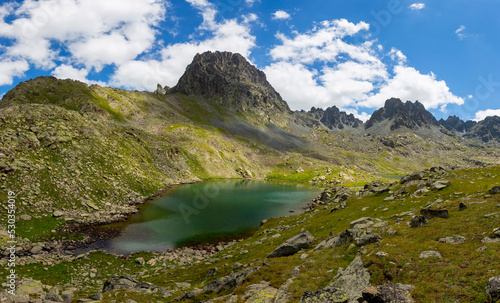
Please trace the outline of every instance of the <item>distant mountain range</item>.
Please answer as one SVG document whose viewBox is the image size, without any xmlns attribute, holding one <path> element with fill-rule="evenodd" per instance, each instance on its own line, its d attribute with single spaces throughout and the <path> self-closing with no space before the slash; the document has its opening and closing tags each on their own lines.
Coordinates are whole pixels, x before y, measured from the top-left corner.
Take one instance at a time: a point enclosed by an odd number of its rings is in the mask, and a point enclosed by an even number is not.
<svg viewBox="0 0 500 303">
<path fill-rule="evenodd" d="M 303 120 L 299 124 L 304 123 L 309 126 L 319 125 L 329 130 L 355 130 L 386 135 L 392 132 L 410 131 L 419 132 L 432 130 L 440 132 L 446 135 L 466 138 L 486 143 L 491 142 L 500 142 L 500 116 L 489 117 L 480 122 L 470 121 L 465 122 L 456 116 L 452 116 L 445 120 L 438 120 L 418 101 L 412 102 L 408 101 L 404 102 L 397 98 L 388 99 L 384 106 L 374 112 L 369 120 L 365 123 L 351 114 L 341 111 L 335 106 L 324 109 L 312 107 L 310 111 L 295 111 L 295 117 L 290 117 L 291 112 L 287 104 L 268 82 L 264 73 L 251 64 L 242 55 L 225 52 L 207 52 L 202 54 L 197 54 L 192 62 L 188 67 L 176 86 L 165 91 L 165 94 L 178 93 L 203 97 L 232 112 L 257 114 L 272 122 L 278 117 L 286 116 L 294 121 Z"/>
</svg>

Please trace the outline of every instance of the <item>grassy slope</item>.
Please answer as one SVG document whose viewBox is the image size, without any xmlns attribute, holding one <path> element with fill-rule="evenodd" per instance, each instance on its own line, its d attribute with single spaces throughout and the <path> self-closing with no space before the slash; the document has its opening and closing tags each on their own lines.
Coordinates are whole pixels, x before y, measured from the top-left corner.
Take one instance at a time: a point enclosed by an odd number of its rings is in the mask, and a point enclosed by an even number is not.
<svg viewBox="0 0 500 303">
<path fill-rule="evenodd" d="M 304 229 L 309 230 L 315 238 L 312 247 L 329 236 L 330 232 L 338 233 L 349 227 L 349 222 L 366 215 L 386 220 L 391 228 L 398 232 L 391 236 L 381 232 L 383 239 L 380 243 L 366 246 L 362 259 L 371 273 L 371 282 L 375 285 L 391 282 L 416 285 L 413 296 L 419 302 L 484 302 L 484 286 L 488 278 L 500 274 L 500 262 L 498 255 L 500 244 L 483 244 L 481 240 L 500 225 L 499 218 L 484 218 L 486 214 L 500 211 L 500 195 L 485 198 L 485 192 L 494 184 L 500 184 L 500 166 L 480 169 L 453 171 L 448 178 L 453 185 L 439 192 L 431 192 L 420 198 L 407 197 L 393 202 L 383 201 L 389 194 L 375 195 L 347 200 L 348 208 L 330 213 L 330 205 L 312 212 L 288 217 L 271 219 L 251 237 L 227 248 L 218 254 L 205 260 L 187 265 L 176 264 L 165 260 L 154 266 L 136 264 L 133 260 L 140 255 L 146 259 L 161 258 L 161 254 L 145 253 L 136 254 L 126 261 L 99 251 L 72 263 L 65 262 L 55 265 L 34 264 L 18 268 L 24 277 L 32 277 L 48 285 L 62 285 L 69 288 L 76 281 L 82 285 L 79 294 L 89 294 L 100 290 L 103 282 L 115 274 L 131 276 L 169 288 L 177 282 L 188 282 L 194 287 L 201 287 L 213 278 L 205 279 L 209 269 L 215 267 L 219 269 L 214 278 L 229 274 L 236 262 L 249 266 L 262 265 L 263 260 L 270 264 L 251 276 L 245 284 L 235 290 L 235 295 L 244 293 L 247 286 L 265 280 L 277 288 L 289 278 L 294 267 L 300 266 L 302 270 L 291 286 L 292 301 L 297 300 L 304 291 L 322 288 L 331 282 L 339 267 L 345 268 L 358 253 L 359 246 L 349 249 L 348 245 L 342 247 L 317 251 L 309 250 L 303 251 L 310 256 L 305 260 L 300 259 L 301 253 L 288 257 L 265 259 L 266 255 L 286 239 Z M 411 217 L 405 216 L 400 224 L 393 215 L 408 211 L 417 211 L 438 198 L 445 200 L 434 207 L 447 208 L 451 214 L 449 219 L 432 219 L 428 225 L 418 228 L 410 228 L 406 223 Z M 147 295 L 124 291 L 117 291 L 106 295 L 104 302 L 129 298 L 139 300 L 162 300 L 156 295 Z M 438 238 L 459 235 L 467 237 L 466 243 L 457 246 L 437 242 Z M 419 253 L 426 250 L 437 250 L 443 255 L 442 259 L 419 259 Z M 385 258 L 378 258 L 373 255 L 382 250 L 390 255 Z M 458 211 L 458 202 L 464 202 L 469 207 L 464 211 Z M 91 278 L 86 275 L 93 269 L 99 276 Z M 196 301 L 215 297 L 215 295 L 196 297 Z M 488 248 L 483 251 L 475 250 L 484 245 Z M 279 237 L 273 239 L 269 237 L 279 233 Z M 171 298 L 182 293 L 177 291 Z M 485 178 L 488 173 L 494 177 Z"/>
<path fill-rule="evenodd" d="M 379 176 L 390 178 L 434 165 L 465 166 L 470 158 L 489 163 L 498 163 L 498 149 L 478 149 L 450 138 L 442 142 L 433 142 L 411 134 L 392 134 L 402 145 L 392 148 L 382 145 L 380 138 L 367 139 L 348 132 L 328 132 L 315 128 L 308 139 L 314 149 L 307 151 L 278 152 L 255 140 L 242 137 L 210 125 L 211 119 L 230 120 L 219 107 L 208 105 L 200 100 L 177 95 L 159 96 L 144 92 L 134 92 L 86 85 L 71 81 L 58 81 L 50 79 L 36 79 L 35 85 L 24 85 L 18 90 L 7 94 L 0 105 L 0 165 L 16 169 L 1 175 L 2 185 L 0 199 L 5 200 L 7 190 L 15 190 L 18 195 L 18 214 L 30 214 L 34 219 L 18 222 L 18 235 L 34 241 L 65 238 L 71 236 L 51 232 L 74 220 L 97 221 L 110 214 L 110 207 L 116 215 L 131 211 L 130 205 L 170 183 L 215 178 L 234 178 L 241 177 L 235 170 L 240 167 L 251 170 L 259 178 L 279 179 L 306 182 L 325 175 L 325 183 L 358 186 Z M 417 285 L 415 296 L 423 301 L 439 298 L 445 301 L 457 290 L 453 285 L 466 285 L 459 293 L 467 298 L 480 298 L 485 278 L 483 270 L 475 271 L 475 267 L 482 269 L 480 262 L 489 262 L 491 268 L 499 268 L 492 258 L 493 248 L 481 253 L 474 252 L 482 233 L 488 233 L 498 222 L 481 218 L 483 213 L 494 212 L 499 197 L 492 197 L 483 204 L 472 204 L 466 212 L 456 213 L 448 220 L 434 221 L 428 227 L 413 230 L 400 225 L 396 236 L 384 238 L 382 249 L 390 254 L 389 260 L 365 259 L 374 272 L 373 279 L 379 283 L 391 276 L 392 281 L 405 282 Z M 359 208 L 369 206 L 368 215 L 384 218 L 411 209 L 418 209 L 434 199 L 433 193 L 428 197 L 403 201 L 383 212 L 376 207 L 389 203 L 383 201 L 384 196 L 351 201 L 348 209 L 330 214 L 326 210 L 283 219 L 274 219 L 264 227 L 269 230 L 284 225 L 295 226 L 280 231 L 281 237 L 257 246 L 252 244 L 265 235 L 259 233 L 236 246 L 246 245 L 250 253 L 241 256 L 234 247 L 236 258 L 195 266 L 174 275 L 163 269 L 150 277 L 151 281 L 163 286 L 168 279 L 191 280 L 193 286 L 205 279 L 206 270 L 215 265 L 220 269 L 219 276 L 230 271 L 231 264 L 237 261 L 256 264 L 279 243 L 304 227 L 313 233 L 318 242 L 332 231 L 338 232 L 346 228 L 348 222 L 361 216 Z M 313 289 L 326 285 L 340 266 L 346 266 L 357 252 L 344 248 L 312 253 L 315 262 L 309 262 L 292 287 L 297 298 L 305 288 Z M 131 261 L 119 260 L 112 256 L 97 253 L 74 264 L 60 263 L 50 270 L 75 274 L 93 267 L 104 273 L 101 281 L 112 273 L 132 274 L 145 270 Z M 416 259 L 416 248 L 432 248 L 437 235 L 449 236 L 458 226 L 467 226 L 466 234 L 476 238 L 460 247 L 465 253 L 453 257 L 454 246 L 441 250 L 444 257 L 437 266 Z M 305 263 L 296 256 L 272 261 L 250 281 L 269 280 L 276 288 L 288 278 L 293 265 Z M 440 193 L 456 207 L 458 200 L 452 193 L 458 191 L 470 194 L 481 191 L 500 180 L 488 179 L 463 181 L 459 178 L 453 181 L 454 186 Z M 69 282 L 46 274 L 48 266 L 30 265 L 28 274 L 50 285 Z M 100 285 L 88 280 L 84 293 L 99 289 Z M 67 215 L 55 219 L 51 213 L 56 210 L 63 210 Z M 420 282 L 424 275 L 434 283 Z M 493 175 L 499 175 L 499 168 L 491 168 Z M 5 211 L 1 211 L 0 220 L 5 221 Z M 334 254 L 345 254 L 343 258 L 333 258 Z M 296 172 L 299 167 L 304 169 L 303 173 Z M 456 284 L 443 286 L 451 281 Z"/>
</svg>

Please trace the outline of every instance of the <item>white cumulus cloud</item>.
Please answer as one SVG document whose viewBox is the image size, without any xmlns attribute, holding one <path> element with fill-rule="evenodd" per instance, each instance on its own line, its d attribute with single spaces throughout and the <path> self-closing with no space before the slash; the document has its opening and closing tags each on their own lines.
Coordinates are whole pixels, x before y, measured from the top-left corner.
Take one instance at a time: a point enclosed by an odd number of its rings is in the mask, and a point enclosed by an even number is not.
<svg viewBox="0 0 500 303">
<path fill-rule="evenodd" d="M 425 8 L 425 4 L 423 3 L 414 3 L 410 5 L 409 8 L 413 10 L 420 10 L 424 8 Z"/>
<path fill-rule="evenodd" d="M 285 11 L 281 10 L 279 10 L 272 14 L 273 15 L 273 19 L 278 20 L 284 20 L 289 19 L 291 18 L 290 14 Z"/>
<path fill-rule="evenodd" d="M 488 110 L 483 110 L 476 112 L 475 117 L 473 120 L 475 121 L 479 121 L 483 120 L 487 117 L 492 116 L 499 116 L 500 118 L 500 109 L 486 109 Z"/>
<path fill-rule="evenodd" d="M 445 82 L 432 73 L 422 74 L 414 68 L 406 66 L 407 57 L 399 50 L 393 47 L 389 53 L 383 53 L 383 49 L 376 41 L 364 40 L 357 44 L 345 41 L 347 37 L 363 34 L 370 26 L 364 22 L 352 23 L 342 19 L 318 23 L 309 31 L 302 33 L 296 32 L 290 37 L 280 33 L 276 36 L 281 43 L 271 49 L 270 54 L 274 62 L 264 69 L 270 82 L 290 105 L 291 109 L 307 109 L 313 106 L 326 108 L 334 105 L 365 120 L 370 116 L 360 111 L 364 108 L 380 108 L 390 97 L 397 97 L 406 100 L 418 100 L 429 109 L 446 110 L 447 104 L 463 104 L 464 99 L 453 95 Z M 382 61 L 386 57 L 391 58 L 391 62 Z"/>
<path fill-rule="evenodd" d="M 365 100 L 358 104 L 365 107 L 370 107 L 375 108 L 383 106 L 386 100 L 392 97 L 400 98 L 404 101 L 409 100 L 418 100 L 428 109 L 441 109 L 443 112 L 448 104 L 455 104 L 462 105 L 465 100 L 452 94 L 444 80 L 437 80 L 436 75 L 431 72 L 430 74 L 422 74 L 414 68 L 401 65 L 394 66 L 394 76 L 382 85 L 378 93 L 370 96 Z"/>
<path fill-rule="evenodd" d="M 57 78 L 62 79 L 69 79 L 76 80 L 89 84 L 97 84 L 102 86 L 107 85 L 103 82 L 99 81 L 94 81 L 90 80 L 87 78 L 89 73 L 85 68 L 79 69 L 76 68 L 70 65 L 62 64 L 54 69 L 52 72 L 52 75 Z"/>
<path fill-rule="evenodd" d="M 153 60 L 132 60 L 120 65 L 116 70 L 110 81 L 111 84 L 127 88 L 136 89 L 155 90 L 157 82 L 163 85 L 174 86 L 185 71 L 186 66 L 190 63 L 195 55 L 207 51 L 228 51 L 241 54 L 247 58 L 250 56 L 251 49 L 255 47 L 255 38 L 251 33 L 251 23 L 257 19 L 256 16 L 243 16 L 243 21 L 239 23 L 236 19 L 224 20 L 220 22 L 215 21 L 215 17 L 217 13 L 215 6 L 205 0 L 188 0 L 191 5 L 200 11 L 200 13 L 203 17 L 203 23 L 198 29 L 203 33 L 202 38 L 189 42 L 173 44 L 169 44 L 159 51 L 161 58 Z"/>
<path fill-rule="evenodd" d="M 10 39 L 13 43 L 5 48 L 5 56 L 18 58 L 22 58 L 37 67 L 45 69 L 55 68 L 55 60 L 68 56 L 62 52 L 67 52 L 78 63 L 97 70 L 108 64 L 120 64 L 130 60 L 151 48 L 155 41 L 156 30 L 155 26 L 162 20 L 168 3 L 160 0 L 87 0 L 83 1 L 73 0 L 47 0 L 43 1 L 25 0 L 20 5 L 14 6 L 7 4 L 3 5 L 0 10 L 0 37 Z M 5 16 L 15 16 L 14 20 L 10 22 L 5 22 Z"/>
<path fill-rule="evenodd" d="M 13 83 L 13 78 L 15 77 L 22 76 L 29 68 L 29 64 L 24 60 L 12 61 L 8 59 L 6 60 L 2 59 L 0 62 L 0 85 L 9 85 Z"/>
</svg>

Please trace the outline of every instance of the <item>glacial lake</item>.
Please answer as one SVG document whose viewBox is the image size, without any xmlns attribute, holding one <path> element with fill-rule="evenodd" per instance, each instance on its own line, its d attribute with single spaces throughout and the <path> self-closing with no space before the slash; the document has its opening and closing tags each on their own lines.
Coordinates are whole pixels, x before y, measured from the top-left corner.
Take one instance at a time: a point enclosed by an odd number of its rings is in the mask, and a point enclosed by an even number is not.
<svg viewBox="0 0 500 303">
<path fill-rule="evenodd" d="M 226 238 L 233 238 L 247 234 L 254 230 L 262 220 L 272 217 L 280 217 L 302 212 L 304 207 L 316 196 L 321 192 L 320 188 L 305 184 L 257 181 L 214 181 L 176 186 L 168 190 L 165 194 L 146 203 L 139 212 L 133 215 L 124 223 L 109 225 L 103 228 L 118 227 L 122 229 L 120 235 L 115 238 L 97 241 L 85 250 L 99 249 L 116 254 L 128 254 L 141 251 L 163 251 L 187 245 L 199 243 L 207 243 Z"/>
</svg>

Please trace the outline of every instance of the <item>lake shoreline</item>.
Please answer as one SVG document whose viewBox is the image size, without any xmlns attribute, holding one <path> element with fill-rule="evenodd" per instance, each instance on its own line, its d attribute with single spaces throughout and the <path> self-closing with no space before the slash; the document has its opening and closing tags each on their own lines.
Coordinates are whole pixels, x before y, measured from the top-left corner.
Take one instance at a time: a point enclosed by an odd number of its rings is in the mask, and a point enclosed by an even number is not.
<svg viewBox="0 0 500 303">
<path fill-rule="evenodd" d="M 64 249 L 72 252 L 80 250 L 85 247 L 88 247 L 97 242 L 107 240 L 118 237 L 121 233 L 124 227 L 116 228 L 101 228 L 104 226 L 116 223 L 122 223 L 128 221 L 132 215 L 140 211 L 140 206 L 146 203 L 164 195 L 173 188 L 178 186 L 217 181 L 249 181 L 272 182 L 302 184 L 315 186 L 316 184 L 308 182 L 292 181 L 287 180 L 269 179 L 231 178 L 225 179 L 217 179 L 195 180 L 170 184 L 145 197 L 138 202 L 130 205 L 135 207 L 132 211 L 122 214 L 117 218 L 110 217 L 105 222 L 93 223 L 73 223 L 65 226 L 60 231 L 73 235 L 84 234 L 85 240 L 68 240 Z M 189 243 L 178 248 L 188 248 L 205 250 L 215 245 L 220 245 L 221 243 L 217 241 L 210 241 L 206 243 Z M 233 236 L 227 236 L 228 240 L 222 242 L 227 242 L 233 240 L 238 240 L 242 238 L 237 235 Z M 296 214 L 297 212 L 290 211 L 290 213 Z M 247 238 L 249 235 L 245 235 Z"/>
</svg>

